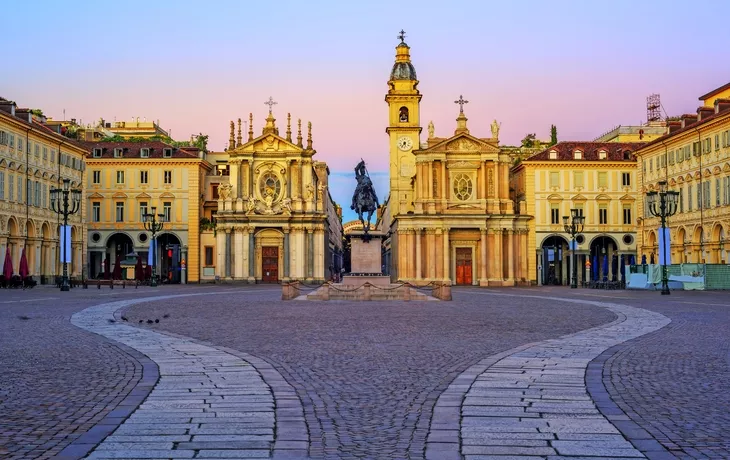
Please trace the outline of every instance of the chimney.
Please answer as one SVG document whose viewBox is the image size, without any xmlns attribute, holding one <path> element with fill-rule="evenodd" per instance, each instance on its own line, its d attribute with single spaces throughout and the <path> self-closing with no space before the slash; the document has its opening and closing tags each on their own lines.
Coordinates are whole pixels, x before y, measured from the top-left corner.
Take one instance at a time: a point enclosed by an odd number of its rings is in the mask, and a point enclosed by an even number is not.
<svg viewBox="0 0 730 460">
<path fill-rule="evenodd" d="M 703 120 L 712 115 L 714 115 L 715 111 L 714 108 L 706 107 L 702 107 L 698 108 L 697 112 L 698 114 L 698 121 Z"/>
<path fill-rule="evenodd" d="M 730 99 L 721 99 L 719 98 L 714 101 L 714 109 L 715 113 L 721 113 L 726 111 L 730 109 Z"/>
<path fill-rule="evenodd" d="M 682 121 L 678 120 L 667 121 L 668 133 L 670 134 L 674 133 L 682 128 Z"/>
<path fill-rule="evenodd" d="M 698 121 L 698 116 L 693 114 L 683 114 L 681 117 L 681 127 L 684 128 Z"/>
</svg>

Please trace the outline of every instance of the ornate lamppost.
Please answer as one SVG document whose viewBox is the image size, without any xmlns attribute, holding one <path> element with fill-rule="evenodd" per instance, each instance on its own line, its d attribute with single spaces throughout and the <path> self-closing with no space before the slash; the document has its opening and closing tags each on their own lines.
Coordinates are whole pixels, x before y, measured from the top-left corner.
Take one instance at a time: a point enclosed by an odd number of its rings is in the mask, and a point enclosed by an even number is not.
<svg viewBox="0 0 730 460">
<path fill-rule="evenodd" d="M 577 288 L 577 273 L 576 252 L 577 248 L 576 241 L 576 236 L 583 233 L 585 217 L 581 214 L 579 209 L 571 209 L 571 216 L 563 216 L 564 231 L 571 235 L 572 263 L 571 288 Z"/>
<path fill-rule="evenodd" d="M 165 214 L 156 214 L 156 207 L 151 207 L 151 213 L 145 213 L 143 216 L 143 220 L 144 228 L 152 234 L 150 249 L 152 252 L 152 276 L 151 287 L 157 287 L 157 270 L 156 253 L 157 251 L 156 234 L 162 230 L 165 219 Z"/>
<path fill-rule="evenodd" d="M 67 239 L 70 238 L 70 232 L 66 231 L 68 224 L 68 216 L 78 212 L 81 204 L 81 190 L 77 189 L 70 189 L 70 179 L 63 179 L 63 184 L 62 188 L 51 188 L 50 193 L 51 209 L 58 214 L 63 216 L 62 247 L 63 273 L 61 291 L 70 291 L 67 258 L 68 260 L 67 248 L 68 244 Z M 69 200 L 69 193 L 71 197 Z"/>
<path fill-rule="evenodd" d="M 664 263 L 662 265 L 662 288 L 661 295 L 670 295 L 670 291 L 668 285 L 667 252 L 666 223 L 666 219 L 676 213 L 678 201 L 679 192 L 675 191 L 667 191 L 667 181 L 658 181 L 659 191 L 652 191 L 647 193 L 649 209 L 652 216 L 661 218 L 662 242 L 662 259 Z"/>
</svg>

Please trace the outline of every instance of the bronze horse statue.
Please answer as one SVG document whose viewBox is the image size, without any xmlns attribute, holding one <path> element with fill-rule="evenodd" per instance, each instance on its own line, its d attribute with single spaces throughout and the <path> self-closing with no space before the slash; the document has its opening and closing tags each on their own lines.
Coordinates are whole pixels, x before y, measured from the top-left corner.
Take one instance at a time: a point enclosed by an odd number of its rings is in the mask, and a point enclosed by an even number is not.
<svg viewBox="0 0 730 460">
<path fill-rule="evenodd" d="M 367 235 L 370 229 L 370 222 L 372 215 L 380 205 L 371 180 L 367 171 L 364 160 L 361 160 L 355 168 L 356 179 L 358 183 L 352 199 L 351 209 L 356 211 L 362 224 L 365 235 Z M 367 223 L 363 215 L 367 212 Z"/>
</svg>

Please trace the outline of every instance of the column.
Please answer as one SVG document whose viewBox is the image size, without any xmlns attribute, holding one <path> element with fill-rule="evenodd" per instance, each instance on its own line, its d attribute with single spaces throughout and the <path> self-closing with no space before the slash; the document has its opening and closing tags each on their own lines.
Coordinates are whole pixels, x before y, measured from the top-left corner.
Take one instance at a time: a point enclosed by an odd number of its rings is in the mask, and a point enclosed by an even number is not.
<svg viewBox="0 0 730 460">
<path fill-rule="evenodd" d="M 481 229 L 480 254 L 480 285 L 484 286 L 488 285 L 487 278 L 488 280 L 487 269 L 487 229 Z"/>
<path fill-rule="evenodd" d="M 446 161 L 442 159 L 441 164 L 441 189 L 442 193 L 441 198 L 445 200 L 448 198 L 447 191 L 448 180 L 446 170 Z"/>
<path fill-rule="evenodd" d="M 238 183 L 239 188 L 238 197 L 241 198 L 246 198 L 248 195 L 247 191 L 246 170 L 244 166 L 244 161 L 242 160 L 238 165 L 238 174 L 239 178 Z"/>
<path fill-rule="evenodd" d="M 308 229 L 307 232 L 307 278 L 314 278 L 314 236 L 313 229 Z"/>
<path fill-rule="evenodd" d="M 503 261 L 503 254 L 502 256 L 503 242 L 502 236 L 503 230 L 501 229 L 495 229 L 495 259 L 496 279 L 500 281 L 504 280 Z"/>
<path fill-rule="evenodd" d="M 283 277 L 287 280 L 290 276 L 290 251 L 289 247 L 290 243 L 289 244 L 290 230 L 288 229 L 284 229 L 284 233 L 283 250 L 284 251 L 283 258 L 284 259 L 283 266 L 284 264 L 283 271 Z"/>
<path fill-rule="evenodd" d="M 230 182 L 235 188 L 234 192 L 233 192 L 231 197 L 234 201 L 238 198 L 243 197 L 242 188 L 242 178 L 240 173 L 241 167 L 240 169 L 241 160 L 231 162 L 230 169 Z"/>
<path fill-rule="evenodd" d="M 225 229 L 221 228 L 218 232 L 216 236 L 217 241 L 216 243 L 217 247 L 216 268 L 216 275 L 222 278 L 225 276 L 225 255 L 227 250 L 226 247 Z"/>
<path fill-rule="evenodd" d="M 231 275 L 231 233 L 231 229 L 226 227 L 225 232 L 225 258 L 225 277 L 230 279 Z"/>
<path fill-rule="evenodd" d="M 434 229 L 427 229 L 427 239 L 426 243 L 429 256 L 427 264 L 428 268 L 428 277 L 432 282 L 436 277 L 436 252 L 435 233 Z"/>
<path fill-rule="evenodd" d="M 41 244 L 40 240 L 33 243 L 35 248 L 34 266 L 33 273 L 36 277 L 40 277 L 42 275 L 41 270 L 42 265 Z"/>
<path fill-rule="evenodd" d="M 256 257 L 255 252 L 255 241 L 254 228 L 249 226 L 248 233 L 248 258 L 248 274 L 249 280 L 255 279 L 255 261 Z"/>
<path fill-rule="evenodd" d="M 529 286 L 530 279 L 529 265 L 528 242 L 528 230 L 522 230 L 520 234 L 521 242 L 521 256 L 523 271 L 523 277 L 525 281 Z"/>
<path fill-rule="evenodd" d="M 415 266 L 416 270 L 416 274 L 415 278 L 418 280 L 422 280 L 422 255 L 421 248 L 422 228 L 416 228 L 414 234 L 415 239 L 416 257 L 416 264 Z"/>
<path fill-rule="evenodd" d="M 234 276 L 236 279 L 240 279 L 244 278 L 244 261 L 245 257 L 244 248 L 244 228 L 240 227 L 236 227 L 234 235 L 234 246 L 236 254 L 234 261 Z"/>
<path fill-rule="evenodd" d="M 248 191 L 249 197 L 255 196 L 254 195 L 254 166 L 253 161 L 252 159 L 248 161 L 249 178 L 248 176 Z"/>
<path fill-rule="evenodd" d="M 508 282 L 510 285 L 514 285 L 514 234 L 513 230 L 507 230 L 508 246 Z"/>
<path fill-rule="evenodd" d="M 427 195 L 429 199 L 433 199 L 433 161 L 431 161 L 427 163 L 428 169 L 427 180 L 428 178 L 428 191 Z"/>
<path fill-rule="evenodd" d="M 481 162 L 477 172 L 477 176 L 476 195 L 477 199 L 485 198 L 485 190 L 484 186 L 485 181 L 484 176 L 485 178 L 485 166 L 484 162 Z"/>
<path fill-rule="evenodd" d="M 444 281 L 451 281 L 450 272 L 450 265 L 449 236 L 449 229 L 443 229 L 443 265 Z"/>
<path fill-rule="evenodd" d="M 249 184 L 250 180 L 249 175 L 250 177 L 249 170 L 249 164 L 247 160 L 242 160 L 240 167 L 242 168 L 240 173 L 242 178 L 242 198 L 249 198 Z"/>
</svg>

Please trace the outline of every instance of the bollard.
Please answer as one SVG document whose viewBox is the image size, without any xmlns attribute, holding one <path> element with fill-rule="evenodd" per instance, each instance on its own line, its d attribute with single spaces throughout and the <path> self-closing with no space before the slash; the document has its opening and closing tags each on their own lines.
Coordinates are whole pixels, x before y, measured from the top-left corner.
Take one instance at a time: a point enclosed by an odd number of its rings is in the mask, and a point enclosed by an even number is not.
<svg viewBox="0 0 730 460">
<path fill-rule="evenodd" d="M 321 286 L 322 294 L 321 300 L 328 301 L 330 300 L 330 293 L 329 289 L 330 289 L 329 283 L 326 283 Z"/>
<path fill-rule="evenodd" d="M 100 291 L 101 284 L 102 283 L 97 283 L 97 287 Z"/>
<path fill-rule="evenodd" d="M 401 287 L 405 288 L 405 292 L 403 295 L 403 301 L 410 301 L 411 299 L 411 289 L 409 284 L 405 284 Z"/>
<path fill-rule="evenodd" d="M 363 300 L 369 301 L 372 300 L 371 297 L 371 290 L 370 288 L 371 286 L 369 282 L 365 282 L 363 286 L 364 290 L 363 295 Z"/>
</svg>

